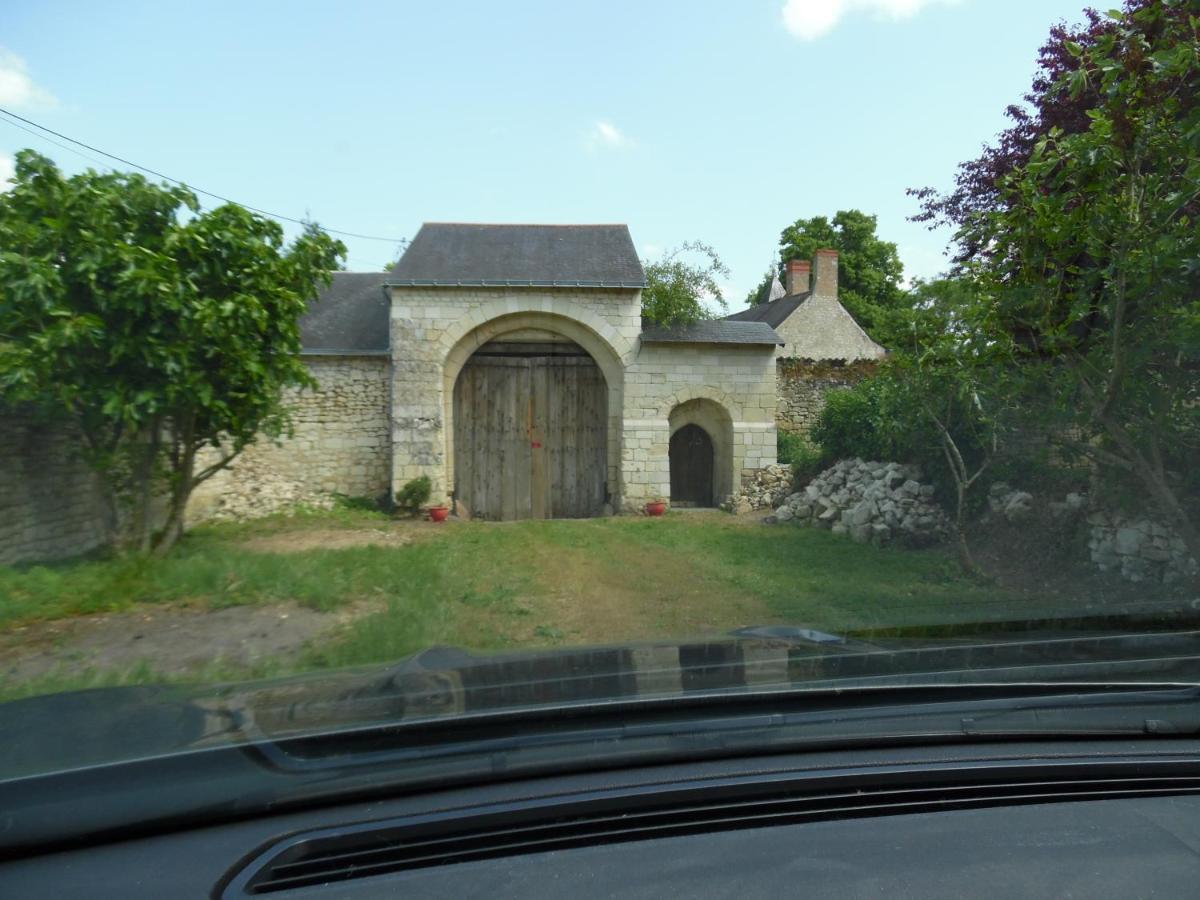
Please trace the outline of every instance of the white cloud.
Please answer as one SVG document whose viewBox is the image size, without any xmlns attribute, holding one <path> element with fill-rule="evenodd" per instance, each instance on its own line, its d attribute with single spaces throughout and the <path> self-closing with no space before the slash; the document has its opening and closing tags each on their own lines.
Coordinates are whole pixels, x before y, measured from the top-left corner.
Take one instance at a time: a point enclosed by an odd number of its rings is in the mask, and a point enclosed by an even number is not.
<svg viewBox="0 0 1200 900">
<path fill-rule="evenodd" d="M 590 150 L 603 147 L 617 149 L 632 146 L 632 141 L 611 122 L 604 120 L 599 120 L 593 124 L 587 135 L 587 143 Z"/>
<path fill-rule="evenodd" d="M 5 155 L 0 155 L 0 193 L 4 193 L 11 189 L 12 185 L 7 182 L 15 175 L 15 165 L 12 157 Z"/>
<path fill-rule="evenodd" d="M 952 6 L 961 0 L 786 0 L 782 10 L 783 22 L 788 31 L 801 40 L 814 40 L 827 34 L 848 14 L 864 13 L 871 14 L 878 19 L 898 20 L 912 17 L 928 6 L 939 4 Z"/>
<path fill-rule="evenodd" d="M 56 105 L 56 101 L 52 94 L 35 83 L 30 75 L 25 59 L 0 47 L 0 106 L 22 108 L 26 109 Z"/>
</svg>

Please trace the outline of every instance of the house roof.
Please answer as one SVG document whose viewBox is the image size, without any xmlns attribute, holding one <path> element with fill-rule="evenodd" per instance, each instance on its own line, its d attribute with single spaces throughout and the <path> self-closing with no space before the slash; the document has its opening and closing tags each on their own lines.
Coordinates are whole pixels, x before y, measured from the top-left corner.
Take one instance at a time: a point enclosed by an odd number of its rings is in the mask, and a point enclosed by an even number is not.
<svg viewBox="0 0 1200 900">
<path fill-rule="evenodd" d="M 387 279 L 387 284 L 407 286 L 579 286 L 609 288 L 643 288 L 647 281 L 626 225 L 547 225 L 424 223 Z"/>
<path fill-rule="evenodd" d="M 801 305 L 811 296 L 811 290 L 798 294 L 790 294 L 770 302 L 751 306 L 749 308 L 725 317 L 725 321 L 763 322 L 774 328 L 781 324 Z"/>
<path fill-rule="evenodd" d="M 384 291 L 386 272 L 358 273 L 339 272 L 333 274 L 333 280 L 301 318 L 300 325 L 303 353 L 375 353 L 386 352 L 389 347 L 389 317 L 390 303 Z"/>
<path fill-rule="evenodd" d="M 655 326 L 644 329 L 641 336 L 643 342 L 658 343 L 716 343 L 754 345 L 783 345 L 783 341 L 770 325 L 762 322 L 755 322 L 720 320 L 699 321 L 685 326 L 669 328 Z"/>
</svg>

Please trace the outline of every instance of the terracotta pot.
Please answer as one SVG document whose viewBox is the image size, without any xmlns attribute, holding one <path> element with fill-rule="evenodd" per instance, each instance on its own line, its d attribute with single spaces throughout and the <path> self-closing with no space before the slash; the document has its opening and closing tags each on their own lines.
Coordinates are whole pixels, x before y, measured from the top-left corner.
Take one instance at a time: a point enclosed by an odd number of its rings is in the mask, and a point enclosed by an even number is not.
<svg viewBox="0 0 1200 900">
<path fill-rule="evenodd" d="M 449 512 L 449 508 L 446 506 L 433 506 L 428 508 L 429 519 L 434 522 L 442 522 L 447 519 Z"/>
<path fill-rule="evenodd" d="M 646 503 L 645 507 L 646 515 L 655 517 L 664 515 L 667 507 L 666 503 L 663 501 L 654 501 Z"/>
</svg>

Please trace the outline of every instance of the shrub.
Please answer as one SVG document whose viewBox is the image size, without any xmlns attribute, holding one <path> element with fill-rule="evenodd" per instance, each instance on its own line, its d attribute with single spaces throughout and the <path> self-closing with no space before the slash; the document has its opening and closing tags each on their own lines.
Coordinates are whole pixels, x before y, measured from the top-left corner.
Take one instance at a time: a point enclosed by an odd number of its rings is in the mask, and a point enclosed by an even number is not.
<svg viewBox="0 0 1200 900">
<path fill-rule="evenodd" d="M 811 437 L 821 448 L 825 456 L 831 460 L 855 457 L 876 460 L 887 460 L 895 455 L 895 448 L 891 436 L 893 430 L 891 422 L 886 421 L 883 392 L 878 379 L 868 379 L 853 387 L 830 392 L 825 399 L 825 404 L 811 432 Z"/>
<path fill-rule="evenodd" d="M 432 491 L 432 484 L 430 478 L 426 475 L 422 475 L 407 482 L 396 494 L 396 501 L 397 507 L 404 509 L 414 514 L 418 512 L 421 506 L 428 502 Z"/>
<path fill-rule="evenodd" d="M 386 496 L 375 498 L 360 496 L 353 496 L 335 492 L 333 496 L 334 505 L 339 509 L 360 512 L 378 512 L 382 511 L 387 500 Z"/>
<path fill-rule="evenodd" d="M 793 489 L 797 490 L 805 486 L 826 466 L 827 460 L 822 450 L 800 434 L 779 430 L 777 434 L 777 458 L 779 462 L 790 465 L 792 470 Z"/>
</svg>

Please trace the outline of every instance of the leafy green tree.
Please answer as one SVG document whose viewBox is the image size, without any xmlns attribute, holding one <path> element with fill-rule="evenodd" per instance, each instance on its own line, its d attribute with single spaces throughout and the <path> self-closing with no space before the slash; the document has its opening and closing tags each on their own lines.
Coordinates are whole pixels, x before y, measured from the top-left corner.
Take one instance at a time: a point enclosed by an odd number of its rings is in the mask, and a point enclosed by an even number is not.
<svg viewBox="0 0 1200 900">
<path fill-rule="evenodd" d="M 832 248 L 839 251 L 839 300 L 872 337 L 883 327 L 889 314 L 907 306 L 906 293 L 901 286 L 903 269 L 895 243 L 882 240 L 877 235 L 877 217 L 857 210 L 842 210 L 830 220 L 823 216 L 798 220 L 781 231 L 779 277 L 783 277 L 786 262 L 793 259 L 811 260 L 819 248 Z M 747 304 L 766 302 L 772 273 L 768 272 L 759 286 L 748 295 Z"/>
<path fill-rule="evenodd" d="M 1200 448 L 1200 125 L 1200 35 L 1193 5 L 1181 0 L 1164 0 L 1109 14 L 1109 23 L 1085 45 L 1069 41 L 1065 48 L 1078 61 L 1045 90 L 1072 97 L 1091 96 L 1085 127 L 1069 133 L 1054 126 L 1037 138 L 1027 160 L 998 181 L 998 201 L 971 216 L 960 232 L 960 244 L 989 248 L 973 265 L 994 305 L 992 313 L 1001 331 L 1011 335 L 1028 402 L 1041 398 L 1058 436 L 1084 455 L 1135 482 L 1179 531 L 1192 555 L 1200 559 L 1195 464 Z"/>
<path fill-rule="evenodd" d="M 718 280 L 729 276 L 729 270 L 711 246 L 699 241 L 691 241 L 669 251 L 658 260 L 648 263 L 645 267 L 647 286 L 642 293 L 642 315 L 646 320 L 665 326 L 685 325 L 699 320 L 713 318 L 713 313 L 704 305 L 706 300 L 717 305 L 723 310 L 727 307 Z"/>
<path fill-rule="evenodd" d="M 886 415 L 891 427 L 927 435 L 926 444 L 934 444 L 945 465 L 954 493 L 953 529 L 960 564 L 967 573 L 978 572 L 964 529 L 970 492 L 997 457 L 1003 434 L 1012 423 L 1014 402 L 1006 380 L 1012 357 L 1012 346 L 1003 333 L 997 333 L 990 313 L 992 307 L 960 280 L 943 280 L 915 285 L 915 303 L 903 318 L 907 328 L 897 328 L 897 340 L 884 370 Z"/>
<path fill-rule="evenodd" d="M 109 485 L 110 525 L 116 530 L 120 506 L 130 503 L 134 546 L 166 551 L 181 533 L 184 509 L 194 487 L 222 470 L 262 433 L 273 438 L 288 429 L 288 415 L 280 400 L 284 388 L 312 384 L 300 357 L 299 318 L 344 253 L 342 245 L 312 226 L 285 250 L 281 227 L 234 204 L 202 212 L 194 196 L 184 188 L 153 184 L 138 174 L 88 172 L 65 178 L 50 160 L 28 149 L 17 154 L 15 184 L 0 200 L 0 398 L 11 403 L 29 402 L 61 412 L 77 424 L 87 444 L 87 455 Z M 152 537 L 151 500 L 161 494 L 166 500 L 165 525 Z"/>
</svg>

